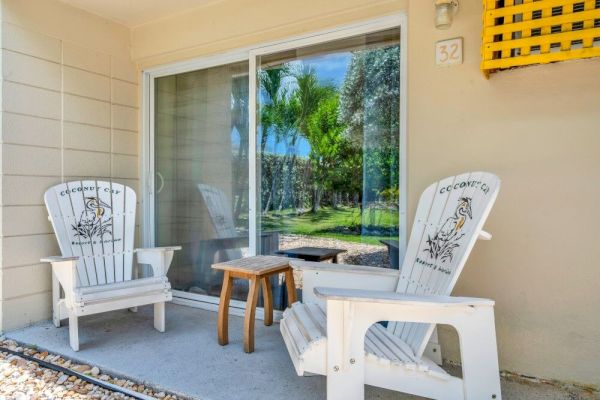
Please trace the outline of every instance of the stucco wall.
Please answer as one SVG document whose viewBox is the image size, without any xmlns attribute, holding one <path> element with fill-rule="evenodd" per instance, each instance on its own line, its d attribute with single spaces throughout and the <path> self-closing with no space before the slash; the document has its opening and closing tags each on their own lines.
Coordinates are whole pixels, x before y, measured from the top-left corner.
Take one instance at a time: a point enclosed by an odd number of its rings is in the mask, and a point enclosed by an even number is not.
<svg viewBox="0 0 600 400">
<path fill-rule="evenodd" d="M 3 0 L 2 5 L 2 170 L 2 257 L 1 270 L 2 278 L 0 330 L 7 330 L 51 317 L 50 266 L 39 262 L 40 257 L 60 254 L 43 203 L 43 193 L 50 186 L 67 180 L 87 178 L 110 179 L 133 186 L 137 191 L 138 173 L 138 97 L 137 74 L 129 53 L 129 29 L 54 1 L 38 0 Z"/>
<path fill-rule="evenodd" d="M 478 243 L 455 289 L 455 294 L 488 297 L 496 300 L 496 327 L 502 368 L 530 375 L 600 385 L 600 268 L 597 260 L 600 256 L 598 225 L 600 218 L 597 199 L 600 194 L 600 59 L 575 61 L 502 72 L 485 81 L 479 71 L 479 53 L 481 1 L 461 1 L 461 9 L 451 30 L 446 32 L 433 29 L 433 7 L 422 6 L 419 0 L 410 3 L 409 20 L 409 195 L 412 200 L 431 181 L 441 176 L 471 169 L 494 170 L 502 179 L 503 186 L 486 228 L 495 236 L 492 241 Z M 435 68 L 432 52 L 435 40 L 464 35 L 465 41 L 465 64 L 458 67 Z M 456 345 L 446 346 L 446 356 L 456 359 Z"/>
<path fill-rule="evenodd" d="M 467 170 L 488 170 L 497 173 L 504 180 L 501 193 L 486 228 L 495 235 L 492 241 L 478 243 L 454 294 L 489 297 L 497 300 L 496 315 L 501 368 L 533 376 L 600 385 L 600 312 L 600 276 L 597 226 L 600 214 L 594 203 L 599 196 L 600 150 L 600 59 L 584 60 L 503 72 L 486 81 L 478 69 L 481 22 L 481 1 L 464 0 L 452 29 L 440 32 L 433 27 L 434 9 L 431 1 L 417 0 L 402 1 L 334 0 L 326 2 L 309 0 L 298 2 L 229 0 L 211 4 L 195 11 L 135 28 L 132 33 L 132 55 L 144 67 L 229 50 L 407 10 L 409 34 L 408 142 L 409 211 L 413 215 L 419 193 L 433 180 Z M 464 36 L 464 65 L 440 69 L 434 65 L 434 44 L 436 40 Z M 445 358 L 458 359 L 456 336 L 448 329 L 441 329 Z"/>
<path fill-rule="evenodd" d="M 226 0 L 224 1 L 210 2 L 204 7 L 197 8 L 189 12 L 136 27 L 132 31 L 132 57 L 142 67 L 161 64 L 218 52 L 250 46 L 338 25 L 390 13 L 407 7 L 408 0 L 336 0 L 320 1 L 316 0 L 294 1 L 266 0 L 257 1 L 249 0 Z"/>
</svg>

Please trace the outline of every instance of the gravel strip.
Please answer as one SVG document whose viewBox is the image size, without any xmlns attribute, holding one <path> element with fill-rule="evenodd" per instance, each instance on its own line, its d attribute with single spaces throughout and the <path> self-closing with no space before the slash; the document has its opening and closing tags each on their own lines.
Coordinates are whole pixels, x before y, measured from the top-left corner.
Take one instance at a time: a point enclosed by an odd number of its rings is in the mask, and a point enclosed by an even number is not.
<svg viewBox="0 0 600 400">
<path fill-rule="evenodd" d="M 74 376 L 42 367 L 37 363 L 6 352 L 0 352 L 0 400 L 83 399 L 98 399 L 102 400 L 121 399 L 134 399 L 129 396 L 103 388 Z M 146 395 L 165 400 L 176 400 L 177 396 L 163 392 L 155 392 L 152 388 L 124 379 L 118 379 L 102 373 L 98 367 L 74 363 L 57 355 L 41 352 L 35 348 L 22 346 L 11 340 L 0 340 L 0 346 L 16 352 L 20 352 L 52 364 L 58 365 L 72 370 Z"/>
<path fill-rule="evenodd" d="M 280 235 L 280 249 L 288 249 L 305 246 L 310 247 L 338 248 L 347 250 L 347 252 L 339 255 L 339 263 L 358 265 L 363 265 L 387 268 L 390 267 L 386 245 L 373 245 L 343 241 L 336 239 L 323 237 L 286 234 Z"/>
</svg>

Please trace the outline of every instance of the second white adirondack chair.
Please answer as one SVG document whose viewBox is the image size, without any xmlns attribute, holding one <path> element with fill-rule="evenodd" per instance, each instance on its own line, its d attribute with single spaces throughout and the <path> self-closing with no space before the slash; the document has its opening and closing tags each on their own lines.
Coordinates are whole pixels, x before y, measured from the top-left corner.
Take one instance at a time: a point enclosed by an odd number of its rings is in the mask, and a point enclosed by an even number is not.
<svg viewBox="0 0 600 400">
<path fill-rule="evenodd" d="M 235 227 L 231 205 L 229 198 L 222 190 L 212 186 L 204 184 L 198 184 L 197 186 L 202 196 L 209 213 L 217 238 L 234 238 L 239 235 Z M 232 260 L 242 258 L 244 255 L 242 250 L 238 249 L 226 249 L 227 259 Z"/>
<path fill-rule="evenodd" d="M 162 333 L 165 329 L 165 302 L 172 299 L 171 288 L 166 276 L 175 251 L 182 247 L 177 246 L 134 250 L 133 245 L 135 227 L 136 193 L 130 188 L 117 183 L 89 180 L 59 184 L 47 190 L 44 197 L 50 220 L 56 234 L 62 256 L 45 258 L 40 261 L 52 263 L 53 322 L 58 328 L 62 319 L 69 318 L 70 345 L 74 351 L 79 351 L 78 326 L 78 317 L 119 309 L 131 308 L 154 303 L 154 327 Z M 133 253 L 137 253 L 137 263 L 151 265 L 153 277 L 133 279 Z M 61 288 L 65 295 L 61 299 Z"/>
<path fill-rule="evenodd" d="M 449 296 L 478 237 L 485 239 L 491 238 L 482 228 L 496 199 L 500 184 L 496 176 L 488 173 L 474 172 L 444 179 L 428 187 L 420 198 L 405 258 L 399 271 L 380 268 L 291 261 L 294 267 L 303 271 L 303 302 L 295 304 L 285 312 L 280 327 L 285 343 L 298 375 L 311 374 L 327 375 L 327 399 L 363 399 L 365 384 L 437 399 L 451 400 L 460 399 L 501 399 L 493 307 L 494 303 L 490 300 Z M 455 327 L 459 334 L 463 379 L 450 375 L 423 354 L 436 324 L 448 324 Z M 385 328 L 379 321 L 392 321 Z"/>
</svg>

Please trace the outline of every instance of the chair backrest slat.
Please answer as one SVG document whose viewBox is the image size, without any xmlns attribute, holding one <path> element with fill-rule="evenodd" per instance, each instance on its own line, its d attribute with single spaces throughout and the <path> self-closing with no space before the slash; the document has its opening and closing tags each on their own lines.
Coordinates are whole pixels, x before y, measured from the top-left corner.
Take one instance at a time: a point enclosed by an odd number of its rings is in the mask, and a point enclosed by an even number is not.
<svg viewBox="0 0 600 400">
<path fill-rule="evenodd" d="M 104 273 L 106 283 L 116 282 L 115 270 L 114 241 L 106 233 L 104 238 L 101 242 L 101 247 L 99 250 L 104 263 Z M 107 191 L 102 189 L 95 191 L 100 204 L 106 204 L 108 209 L 112 210 L 111 228 L 114 233 L 114 222 L 115 218 L 112 195 L 112 185 L 108 187 L 111 189 Z M 100 185 L 96 184 L 97 189 Z M 105 224 L 102 228 L 106 228 Z"/>
<path fill-rule="evenodd" d="M 132 280 L 133 262 L 133 252 L 135 228 L 135 218 L 136 196 L 132 189 L 123 191 L 124 195 L 123 202 L 124 206 L 123 221 L 124 230 L 123 235 L 123 268 L 124 280 Z M 124 188 L 123 184 L 118 186 Z"/>
<path fill-rule="evenodd" d="M 86 180 L 68 182 L 54 186 L 46 191 L 44 198 L 57 238 L 62 256 L 80 256 L 77 264 L 78 286 L 92 286 L 132 279 L 133 241 L 135 226 L 135 216 L 136 198 L 135 193 L 131 188 L 111 182 Z"/>
<path fill-rule="evenodd" d="M 402 265 L 397 291 L 401 293 L 416 294 L 449 295 L 453 289 L 497 196 L 501 180 L 493 174 L 482 172 L 472 172 L 456 176 L 446 178 L 429 186 L 423 193 L 419 201 L 405 258 Z M 387 325 L 388 329 L 408 344 L 417 356 L 421 356 L 435 325 L 414 323 L 394 322 Z"/>
<path fill-rule="evenodd" d="M 125 232 L 125 217 L 124 213 L 125 209 L 125 201 L 124 195 L 119 197 L 112 196 L 113 218 L 113 228 L 115 232 Z M 115 241 L 113 244 L 115 271 L 115 280 L 119 282 L 124 280 L 125 273 L 124 272 L 125 258 L 123 253 L 125 249 L 125 245 L 124 241 Z M 117 184 L 111 184 L 111 189 L 112 193 L 124 190 Z"/>
</svg>

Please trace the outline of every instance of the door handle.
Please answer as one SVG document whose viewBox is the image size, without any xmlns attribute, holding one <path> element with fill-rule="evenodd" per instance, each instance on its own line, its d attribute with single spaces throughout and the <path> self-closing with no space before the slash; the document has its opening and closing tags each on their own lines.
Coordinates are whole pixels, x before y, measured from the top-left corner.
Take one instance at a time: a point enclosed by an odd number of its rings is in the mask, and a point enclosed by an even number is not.
<svg viewBox="0 0 600 400">
<path fill-rule="evenodd" d="M 156 172 L 156 174 L 160 180 L 160 184 L 158 189 L 156 190 L 156 194 L 159 194 L 162 190 L 164 187 L 164 179 L 161 173 L 160 172 Z"/>
</svg>

